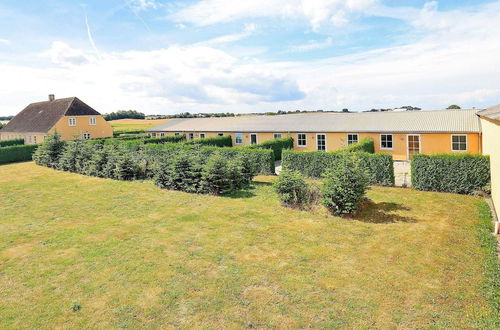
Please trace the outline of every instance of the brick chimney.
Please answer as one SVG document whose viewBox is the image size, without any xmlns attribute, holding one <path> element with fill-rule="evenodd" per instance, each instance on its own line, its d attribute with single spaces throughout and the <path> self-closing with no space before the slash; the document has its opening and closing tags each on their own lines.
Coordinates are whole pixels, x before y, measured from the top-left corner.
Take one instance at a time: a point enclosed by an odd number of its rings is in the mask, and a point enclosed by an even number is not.
<svg viewBox="0 0 500 330">
<path fill-rule="evenodd" d="M 54 101 L 55 99 L 55 95 L 53 94 L 49 94 L 48 97 L 49 101 Z"/>
</svg>

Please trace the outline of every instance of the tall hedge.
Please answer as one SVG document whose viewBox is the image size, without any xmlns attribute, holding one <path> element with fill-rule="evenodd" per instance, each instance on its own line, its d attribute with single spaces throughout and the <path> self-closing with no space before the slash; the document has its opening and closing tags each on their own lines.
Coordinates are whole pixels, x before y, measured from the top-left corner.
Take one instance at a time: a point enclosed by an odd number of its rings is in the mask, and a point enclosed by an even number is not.
<svg viewBox="0 0 500 330">
<path fill-rule="evenodd" d="M 373 154 L 374 152 L 374 143 L 373 139 L 369 138 L 366 138 L 356 143 L 350 145 L 342 149 L 342 151 L 353 152 L 365 152 Z"/>
<path fill-rule="evenodd" d="M 261 143 L 248 146 L 245 146 L 245 148 L 256 149 L 269 149 L 273 150 L 275 160 L 282 160 L 282 150 L 293 149 L 293 137 L 286 137 L 284 138 L 278 138 L 266 141 Z"/>
<path fill-rule="evenodd" d="M 355 157 L 359 159 L 360 165 L 367 173 L 368 179 L 370 184 L 375 184 L 387 186 L 394 186 L 394 175 L 393 160 L 391 155 L 382 153 L 374 154 L 363 152 L 301 152 L 289 150 L 283 151 L 282 168 L 288 170 L 293 170 L 298 171 L 304 175 L 309 177 L 320 178 L 327 168 L 338 166 L 339 162 L 344 161 L 346 157 Z"/>
<path fill-rule="evenodd" d="M 412 187 L 419 190 L 432 191 L 449 192 L 463 194 L 470 194 L 476 191 L 482 190 L 490 181 L 490 164 L 488 156 L 467 154 L 450 154 L 428 155 L 419 154 L 414 156 L 411 162 L 411 175 Z"/>
<path fill-rule="evenodd" d="M 196 144 L 201 145 L 205 145 L 219 147 L 232 147 L 232 139 L 230 135 L 222 135 L 224 136 L 219 136 L 207 138 L 201 138 L 192 140 L 185 142 L 186 144 L 190 145 L 194 145 Z"/>
<path fill-rule="evenodd" d="M 145 130 L 130 130 L 124 129 L 122 130 L 114 130 L 113 133 L 113 137 L 116 137 L 121 135 L 122 134 L 140 134 L 145 133 Z"/>
<path fill-rule="evenodd" d="M 144 139 L 144 144 L 152 144 L 171 143 L 176 143 L 181 142 L 185 140 L 185 136 L 183 135 L 179 135 L 175 136 L 169 136 L 153 138 Z"/>
<path fill-rule="evenodd" d="M 16 162 L 27 161 L 32 160 L 32 155 L 39 145 L 35 144 L 30 145 L 17 145 L 5 147 L 0 148 L 0 164 L 4 164 Z"/>
<path fill-rule="evenodd" d="M 4 147 L 18 145 L 23 145 L 24 143 L 24 139 L 20 138 L 21 139 L 13 139 L 0 141 L 0 147 Z"/>
</svg>

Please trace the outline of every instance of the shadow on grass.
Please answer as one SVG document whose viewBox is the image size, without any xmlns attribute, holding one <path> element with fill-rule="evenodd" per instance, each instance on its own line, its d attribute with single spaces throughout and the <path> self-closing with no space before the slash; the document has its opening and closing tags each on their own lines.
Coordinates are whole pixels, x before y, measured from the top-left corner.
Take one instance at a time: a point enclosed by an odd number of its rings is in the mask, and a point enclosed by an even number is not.
<svg viewBox="0 0 500 330">
<path fill-rule="evenodd" d="M 223 197 L 234 198 L 234 199 L 245 198 L 250 198 L 256 196 L 254 192 L 255 189 L 260 186 L 271 186 L 273 182 L 258 182 L 254 181 L 250 187 L 246 189 L 239 190 L 223 195 Z"/>
<path fill-rule="evenodd" d="M 400 204 L 396 203 L 388 202 L 384 202 L 376 203 L 370 200 L 366 200 L 361 203 L 359 211 L 357 213 L 350 217 L 354 220 L 370 223 L 377 223 L 381 224 L 386 223 L 395 223 L 399 222 L 414 223 L 418 221 L 416 218 L 401 215 L 392 213 L 392 212 L 397 211 L 410 211 L 411 209 Z"/>
</svg>

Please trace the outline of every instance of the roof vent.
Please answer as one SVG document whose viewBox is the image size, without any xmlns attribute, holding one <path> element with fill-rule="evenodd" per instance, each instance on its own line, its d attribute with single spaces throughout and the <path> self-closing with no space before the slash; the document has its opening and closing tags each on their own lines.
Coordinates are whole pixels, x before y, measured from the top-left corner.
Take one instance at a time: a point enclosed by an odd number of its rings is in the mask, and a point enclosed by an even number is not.
<svg viewBox="0 0 500 330">
<path fill-rule="evenodd" d="M 49 101 L 54 101 L 55 99 L 55 95 L 53 94 L 49 94 L 48 97 Z"/>
</svg>

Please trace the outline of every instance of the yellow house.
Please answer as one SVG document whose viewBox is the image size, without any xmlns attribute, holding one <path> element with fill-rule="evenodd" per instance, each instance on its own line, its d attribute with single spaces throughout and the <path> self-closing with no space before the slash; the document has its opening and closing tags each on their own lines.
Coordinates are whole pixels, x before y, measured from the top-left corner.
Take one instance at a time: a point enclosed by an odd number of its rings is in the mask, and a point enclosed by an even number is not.
<svg viewBox="0 0 500 330">
<path fill-rule="evenodd" d="M 395 160 L 408 160 L 415 153 L 433 154 L 440 153 L 481 153 L 481 135 L 479 118 L 475 109 L 468 110 L 404 111 L 349 113 L 330 113 L 296 114 L 269 116 L 244 116 L 216 118 L 175 119 L 148 130 L 150 135 L 158 137 L 179 134 L 184 134 L 190 139 L 223 135 L 231 135 L 234 145 L 244 145 L 260 143 L 273 138 L 290 136 L 294 138 L 294 149 L 300 151 L 334 151 L 365 138 L 372 138 L 375 143 L 375 152 L 383 152 L 392 154 Z"/>
<path fill-rule="evenodd" d="M 483 154 L 490 155 L 491 177 L 492 199 L 495 205 L 497 211 L 500 211 L 500 105 L 499 105 L 477 112 L 480 118 L 483 137 Z"/>
<path fill-rule="evenodd" d="M 113 135 L 113 129 L 104 119 L 101 114 L 77 98 L 75 97 L 57 99 L 51 94 L 48 101 L 34 103 L 30 104 L 10 121 L 5 127 L 0 130 L 0 140 L 6 140 L 18 138 L 23 138 L 26 144 L 31 144 L 42 143 L 47 136 L 56 132 L 61 135 L 62 140 L 86 139 L 112 137 Z"/>
</svg>

